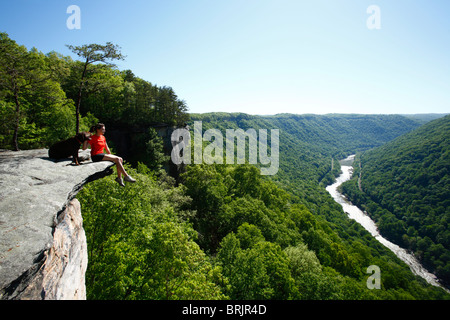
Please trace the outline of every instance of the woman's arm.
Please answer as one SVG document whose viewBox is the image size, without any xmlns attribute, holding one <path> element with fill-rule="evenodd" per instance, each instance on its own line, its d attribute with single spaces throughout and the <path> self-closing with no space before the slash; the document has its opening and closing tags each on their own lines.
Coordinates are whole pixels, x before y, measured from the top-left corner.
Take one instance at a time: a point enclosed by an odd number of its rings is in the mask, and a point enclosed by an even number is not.
<svg viewBox="0 0 450 320">
<path fill-rule="evenodd" d="M 82 150 L 86 150 L 89 144 L 89 141 L 87 140 L 85 141 L 84 141 L 82 146 Z"/>
<path fill-rule="evenodd" d="M 107 152 L 107 154 L 111 154 L 110 150 L 107 143 L 105 144 L 105 148 Z"/>
</svg>

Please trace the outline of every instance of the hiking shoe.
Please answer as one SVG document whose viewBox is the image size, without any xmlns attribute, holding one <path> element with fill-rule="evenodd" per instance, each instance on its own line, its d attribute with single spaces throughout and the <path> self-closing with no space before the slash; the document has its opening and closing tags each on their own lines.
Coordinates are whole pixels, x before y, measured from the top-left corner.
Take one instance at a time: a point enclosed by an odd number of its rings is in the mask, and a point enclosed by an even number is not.
<svg viewBox="0 0 450 320">
<path fill-rule="evenodd" d="M 133 183 L 137 181 L 130 176 L 128 175 L 124 177 L 124 180 L 128 182 L 132 182 Z"/>
<path fill-rule="evenodd" d="M 117 177 L 115 180 L 115 181 L 119 183 L 120 186 L 125 187 L 125 183 L 124 185 L 122 178 Z"/>
</svg>

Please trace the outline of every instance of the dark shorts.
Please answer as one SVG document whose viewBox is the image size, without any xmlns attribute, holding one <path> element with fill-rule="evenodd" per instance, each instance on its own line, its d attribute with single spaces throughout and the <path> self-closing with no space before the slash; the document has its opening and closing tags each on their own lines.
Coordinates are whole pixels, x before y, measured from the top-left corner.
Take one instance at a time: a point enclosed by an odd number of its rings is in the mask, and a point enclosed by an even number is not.
<svg viewBox="0 0 450 320">
<path fill-rule="evenodd" d="M 105 156 L 105 153 L 99 153 L 101 154 L 97 154 L 92 156 L 91 157 L 92 162 L 97 162 L 102 161 L 104 156 Z"/>
</svg>

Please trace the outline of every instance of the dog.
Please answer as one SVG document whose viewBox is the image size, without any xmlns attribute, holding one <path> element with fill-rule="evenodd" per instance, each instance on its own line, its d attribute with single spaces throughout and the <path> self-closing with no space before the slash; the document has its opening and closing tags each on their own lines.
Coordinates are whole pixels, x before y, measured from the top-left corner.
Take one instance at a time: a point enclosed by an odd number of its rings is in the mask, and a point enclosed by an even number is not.
<svg viewBox="0 0 450 320">
<path fill-rule="evenodd" d="M 48 153 L 50 158 L 55 159 L 60 159 L 67 158 L 71 156 L 73 157 L 73 161 L 78 166 L 80 161 L 86 160 L 87 159 L 82 159 L 78 156 L 78 152 L 81 145 L 86 141 L 91 140 L 91 134 L 88 132 L 82 132 L 77 134 L 77 135 L 66 140 L 62 141 L 56 143 L 50 147 Z"/>
</svg>

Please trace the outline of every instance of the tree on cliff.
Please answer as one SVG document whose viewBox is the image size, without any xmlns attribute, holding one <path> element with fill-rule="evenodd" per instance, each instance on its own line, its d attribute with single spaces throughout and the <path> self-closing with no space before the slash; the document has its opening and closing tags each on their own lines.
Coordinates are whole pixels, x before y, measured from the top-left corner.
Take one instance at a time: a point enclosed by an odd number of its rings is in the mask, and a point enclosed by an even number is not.
<svg viewBox="0 0 450 320">
<path fill-rule="evenodd" d="M 21 135 L 21 142 L 27 147 L 35 147 L 47 142 L 54 133 L 49 130 L 49 123 L 57 124 L 63 128 L 68 126 L 66 115 L 68 111 L 70 102 L 66 99 L 65 94 L 55 79 L 55 74 L 63 71 L 52 55 L 46 56 L 33 48 L 29 52 L 25 46 L 20 46 L 5 33 L 0 33 L 0 115 L 2 119 L 2 124 L 0 128 L 0 140 L 1 144 L 12 148 L 17 151 L 19 150 L 19 135 Z M 12 134 L 11 142 L 2 140 L 9 140 Z"/>
<path fill-rule="evenodd" d="M 83 89 L 85 91 L 89 85 L 89 91 L 97 91 L 104 87 L 110 77 L 94 77 L 97 75 L 108 70 L 105 66 L 93 65 L 96 63 L 101 63 L 105 64 L 111 68 L 115 66 L 111 61 L 116 60 L 124 60 L 125 57 L 120 53 L 120 47 L 109 42 L 105 45 L 93 44 L 78 46 L 66 45 L 69 49 L 80 57 L 84 59 L 84 63 L 81 65 L 76 104 L 76 133 L 79 133 L 80 123 L 80 109 Z"/>
<path fill-rule="evenodd" d="M 15 111 L 13 119 L 14 126 L 13 141 L 13 146 L 16 151 L 19 151 L 18 142 L 18 134 L 20 119 L 21 107 L 21 103 L 19 95 L 26 88 L 30 86 L 30 79 L 25 78 L 32 76 L 27 65 L 28 51 L 24 46 L 19 46 L 14 40 L 10 39 L 6 33 L 0 33 L 0 84 L 2 91 L 2 96 L 10 97 L 14 100 Z"/>
</svg>

